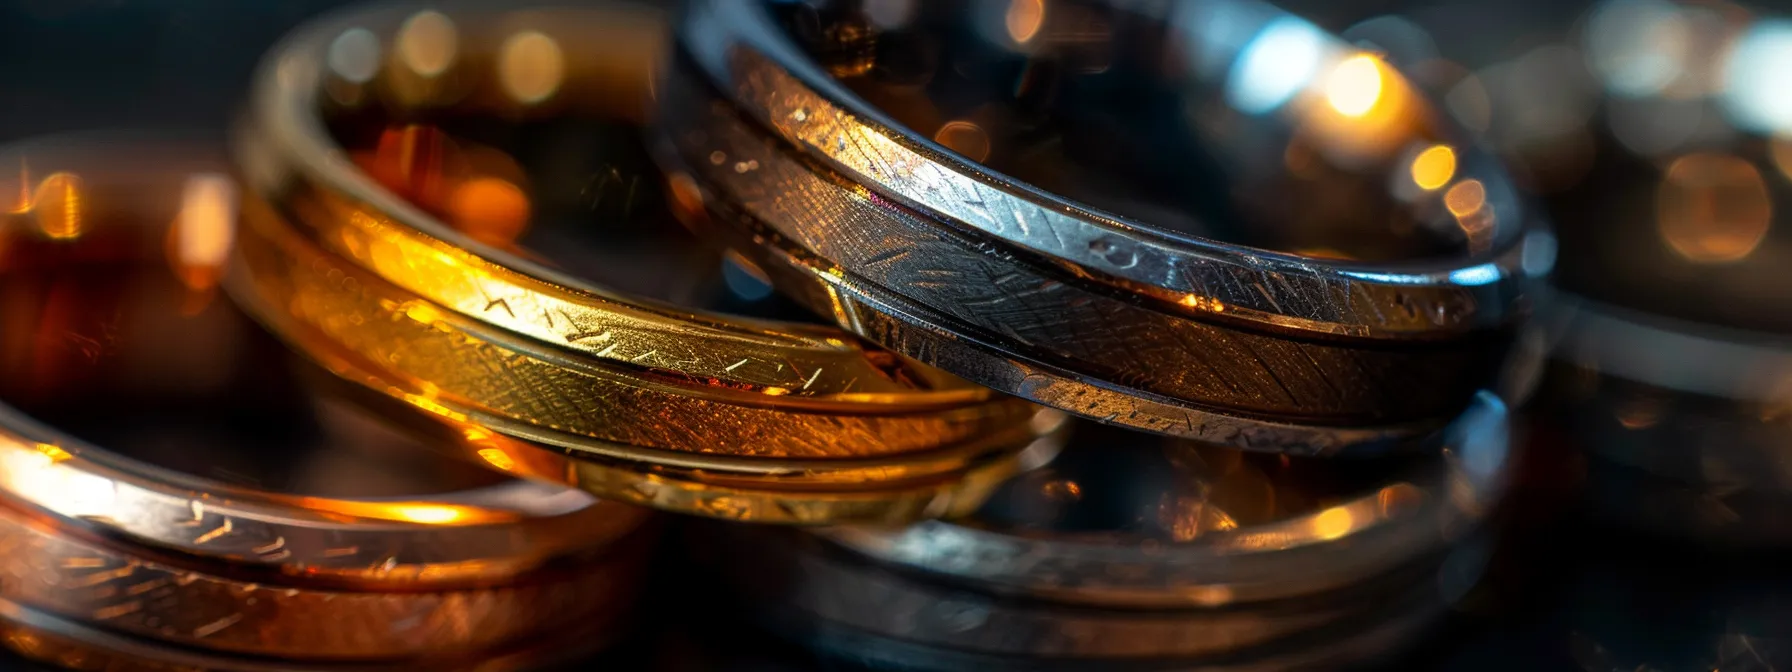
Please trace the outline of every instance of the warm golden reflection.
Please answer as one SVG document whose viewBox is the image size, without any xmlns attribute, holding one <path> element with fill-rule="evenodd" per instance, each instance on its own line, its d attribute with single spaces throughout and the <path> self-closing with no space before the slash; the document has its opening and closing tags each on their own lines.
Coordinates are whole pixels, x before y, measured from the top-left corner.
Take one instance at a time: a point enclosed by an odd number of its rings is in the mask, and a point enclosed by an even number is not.
<svg viewBox="0 0 1792 672">
<path fill-rule="evenodd" d="M 1356 523 L 1355 514 L 1348 508 L 1339 506 L 1327 509 L 1316 515 L 1312 520 L 1313 534 L 1320 539 L 1327 540 L 1342 538 L 1352 531 Z"/>
<path fill-rule="evenodd" d="M 1187 294 L 1179 302 L 1186 306 L 1192 308 L 1214 312 L 1225 312 L 1226 306 L 1221 300 L 1195 294 Z"/>
<path fill-rule="evenodd" d="M 445 207 L 450 221 L 454 226 L 478 240 L 491 245 L 503 247 L 513 244 L 527 228 L 531 211 L 530 201 L 520 188 L 506 180 L 490 177 L 479 177 L 459 183 L 451 192 Z"/>
<path fill-rule="evenodd" d="M 30 175 L 29 165 L 26 159 L 21 157 L 18 188 L 16 194 L 16 200 L 6 204 L 6 211 L 12 214 L 21 214 L 28 213 L 32 208 L 34 196 L 32 192 L 33 185 Z"/>
<path fill-rule="evenodd" d="M 1383 66 L 1378 58 L 1367 54 L 1350 57 L 1339 63 L 1325 81 L 1325 94 L 1327 101 L 1335 111 L 1347 117 L 1360 117 L 1369 113 L 1380 100 L 1383 89 Z"/>
<path fill-rule="evenodd" d="M 235 185 L 227 176 L 216 174 L 192 175 L 187 179 L 182 192 L 180 208 L 174 225 L 170 231 L 172 260 L 178 279 L 192 290 L 204 290 L 216 286 L 234 243 L 237 209 Z"/>
<path fill-rule="evenodd" d="M 1792 181 L 1792 137 L 1783 136 L 1774 138 L 1770 144 L 1770 149 L 1772 160 L 1785 179 Z"/>
<path fill-rule="evenodd" d="M 484 448 L 477 451 L 478 456 L 492 466 L 503 471 L 509 471 L 515 468 L 517 464 L 516 460 L 504 450 L 496 448 Z"/>
<path fill-rule="evenodd" d="M 299 497 L 298 505 L 315 510 L 360 518 L 431 525 L 469 525 L 514 522 L 520 517 L 518 513 L 499 509 L 478 508 L 464 505 L 423 502 L 395 502 L 344 500 L 311 497 Z"/>
<path fill-rule="evenodd" d="M 1065 479 L 1056 479 L 1047 482 L 1041 488 L 1041 492 L 1046 498 L 1057 501 L 1072 502 L 1080 500 L 1082 496 L 1082 487 L 1073 480 Z"/>
<path fill-rule="evenodd" d="M 1761 243 L 1770 226 L 1772 206 L 1765 182 L 1755 167 L 1744 159 L 1725 154 L 1697 153 L 1681 157 L 1670 165 L 1657 192 L 1657 219 L 1661 237 L 1677 253 L 1692 261 L 1704 263 L 1732 262 L 1748 256 Z"/>
<path fill-rule="evenodd" d="M 1466 217 L 1480 211 L 1485 204 L 1486 195 L 1484 186 L 1477 180 L 1466 180 L 1450 188 L 1444 195 L 1444 202 L 1447 209 L 1455 216 L 1459 218 Z"/>
<path fill-rule="evenodd" d="M 1313 89 L 1312 104 L 1302 106 L 1301 123 L 1302 136 L 1328 163 L 1358 166 L 1390 159 L 1410 146 L 1414 140 L 1415 104 L 1419 97 L 1409 84 L 1373 54 L 1355 54 L 1329 65 Z"/>
<path fill-rule="evenodd" d="M 1411 175 L 1414 182 L 1420 188 L 1428 191 L 1438 189 L 1449 183 L 1454 176 L 1456 168 L 1456 158 L 1453 149 L 1444 145 L 1435 145 L 1421 152 L 1414 160 L 1411 167 Z"/>
<path fill-rule="evenodd" d="M 945 123 L 935 134 L 934 140 L 973 161 L 981 162 L 987 159 L 991 150 L 991 142 L 987 133 L 975 123 L 963 120 L 956 120 Z"/>
<path fill-rule="evenodd" d="M 1044 24 L 1045 8 L 1043 0 L 1010 0 L 1004 19 L 1005 26 L 1010 38 L 1016 42 L 1024 44 L 1036 36 Z"/>
<path fill-rule="evenodd" d="M 1209 533 L 1239 528 L 1239 522 L 1225 510 L 1211 502 L 1199 497 L 1168 495 L 1159 506 L 1159 522 L 1176 542 L 1187 542 Z"/>
<path fill-rule="evenodd" d="M 71 239 L 81 236 L 84 206 L 82 190 L 83 186 L 79 177 L 70 173 L 58 172 L 46 177 L 35 189 L 32 207 L 38 227 L 47 236 L 58 239 Z"/>
<path fill-rule="evenodd" d="M 416 74 L 426 77 L 436 77 L 447 71 L 457 57 L 459 44 L 457 28 L 447 16 L 432 10 L 424 10 L 407 19 L 398 34 L 396 42 L 397 55 L 404 65 Z"/>
<path fill-rule="evenodd" d="M 425 524 L 446 524 L 455 522 L 465 517 L 465 512 L 459 507 L 447 505 L 425 504 L 417 504 L 407 505 L 399 504 L 392 507 L 394 517 L 403 520 Z"/>
<path fill-rule="evenodd" d="M 71 455 L 60 447 L 42 443 L 24 444 L 8 437 L 0 437 L 0 489 L 62 515 L 73 517 L 115 514 L 116 484 L 112 480 L 68 465 Z"/>
<path fill-rule="evenodd" d="M 524 31 L 516 34 L 507 39 L 501 48 L 498 67 L 500 80 L 507 93 L 516 101 L 526 104 L 540 103 L 553 96 L 562 84 L 565 65 L 561 48 L 553 38 L 536 31 Z"/>
</svg>

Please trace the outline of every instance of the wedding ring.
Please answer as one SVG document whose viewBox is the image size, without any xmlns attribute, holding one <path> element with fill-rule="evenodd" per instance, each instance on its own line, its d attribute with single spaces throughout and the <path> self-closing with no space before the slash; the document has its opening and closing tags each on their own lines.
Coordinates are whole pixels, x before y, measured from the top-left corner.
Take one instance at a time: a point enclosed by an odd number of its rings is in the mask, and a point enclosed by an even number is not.
<svg viewBox="0 0 1792 672">
<path fill-rule="evenodd" d="M 674 72 L 657 92 L 665 162 L 679 187 L 713 211 L 703 230 L 726 230 L 792 295 L 855 333 L 993 388 L 1108 423 L 1261 450 L 1324 454 L 1436 431 L 1490 381 L 1528 304 L 1522 292 L 1554 262 L 1550 241 L 1492 159 L 1464 143 L 1390 67 L 1267 5 L 1229 1 L 1145 6 L 1128 3 L 1063 3 L 1008 24 L 988 3 L 930 6 L 884 17 L 866 6 L 698 2 L 690 7 Z M 1265 69 L 1288 48 L 1289 71 Z"/>
<path fill-rule="evenodd" d="M 837 329 L 697 310 L 685 276 L 717 274 L 722 257 L 708 257 L 666 215 L 652 163 L 639 145 L 640 112 L 667 29 L 658 9 L 618 3 L 594 8 L 439 12 L 418 7 L 348 14 L 303 28 L 266 59 L 239 139 L 238 158 L 251 190 L 239 295 L 267 324 L 314 357 L 339 361 L 387 382 L 373 385 L 423 408 L 468 418 L 508 436 L 552 446 L 570 456 L 513 461 L 525 473 L 571 482 L 600 494 L 708 515 L 788 522 L 901 519 L 967 510 L 1013 463 L 1011 458 L 1057 421 L 1037 408 L 871 347 Z M 582 460 L 633 467 L 641 475 L 622 481 L 569 475 Z M 406 60 L 417 39 L 453 56 L 439 70 Z M 365 71 L 341 67 L 344 40 L 368 51 Z M 447 26 L 427 39 L 417 25 Z M 549 83 L 521 81 L 544 73 L 557 73 Z M 547 86 L 535 97 L 516 87 Z"/>
<path fill-rule="evenodd" d="M 805 533 L 739 531 L 735 536 L 767 552 L 749 563 L 723 541 L 715 556 L 742 594 L 743 608 L 765 612 L 768 624 L 799 640 L 856 658 L 957 661 L 920 665 L 927 669 L 958 669 L 972 660 L 1001 669 L 1020 669 L 1048 658 L 1067 658 L 1063 665 L 1151 660 L 1157 669 L 1283 661 L 1292 666 L 1332 666 L 1341 658 L 1386 655 L 1475 583 L 1486 549 L 1478 533 L 1510 474 L 1507 411 L 1495 397 L 1483 393 L 1446 433 L 1451 438 L 1442 454 L 1345 465 L 1304 462 L 1190 444 L 1116 428 L 1080 427 L 1057 462 L 1012 481 L 973 517 L 951 522 L 932 521 L 901 529 L 825 528 Z M 760 535 L 782 534 L 775 544 Z"/>
<path fill-rule="evenodd" d="M 0 644 L 23 658 L 77 671 L 132 672 L 168 672 L 174 670 L 203 670 L 207 672 L 376 672 L 419 667 L 395 668 L 391 666 L 348 664 L 334 661 L 312 664 L 297 661 L 226 655 L 168 645 L 130 637 L 0 600 Z M 492 671 L 535 670 L 558 664 L 589 661 L 589 646 L 572 637 L 560 637 L 516 650 L 470 659 L 463 655 L 407 661 L 411 665 L 449 672 L 464 670 Z M 607 636 L 601 632 L 572 631 L 572 636 Z"/>
<path fill-rule="evenodd" d="M 624 626 L 648 548 L 644 510 L 551 485 L 515 479 L 438 455 L 423 446 L 466 441 L 467 426 L 444 423 L 353 387 L 293 356 L 216 292 L 236 235 L 236 192 L 221 156 L 196 141 L 100 134 L 7 147 L 0 160 L 22 171 L 4 187 L 18 198 L 0 221 L 0 320 L 10 327 L 0 334 L 0 598 L 22 609 L 134 638 L 229 655 L 408 666 L 405 661 L 484 655 L 557 629 L 579 628 L 595 646 Z"/>
</svg>

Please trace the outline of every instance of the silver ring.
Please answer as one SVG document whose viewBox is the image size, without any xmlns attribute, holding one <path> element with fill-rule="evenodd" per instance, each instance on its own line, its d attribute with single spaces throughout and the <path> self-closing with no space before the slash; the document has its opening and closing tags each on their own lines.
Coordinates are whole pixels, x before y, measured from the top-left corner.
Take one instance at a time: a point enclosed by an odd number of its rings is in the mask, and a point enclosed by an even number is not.
<svg viewBox="0 0 1792 672">
<path fill-rule="evenodd" d="M 1105 422 L 1262 450 L 1321 453 L 1435 431 L 1492 377 L 1514 322 L 1526 312 L 1523 289 L 1554 262 L 1548 234 L 1535 226 L 1492 159 L 1454 141 L 1410 99 L 1411 127 L 1403 126 L 1376 179 L 1404 169 L 1427 147 L 1444 147 L 1452 157 L 1451 185 L 1474 182 L 1475 208 L 1454 219 L 1443 202 L 1454 186 L 1385 206 L 1420 228 L 1447 224 L 1462 235 L 1460 248 L 1440 259 L 1389 259 L 1383 263 L 1341 262 L 1193 237 L 1077 203 L 985 168 L 902 125 L 811 61 L 762 6 L 750 3 L 698 2 L 686 20 L 680 62 L 659 92 L 666 165 L 715 213 L 708 225 L 732 231 L 787 291 L 856 333 L 989 386 Z M 1295 103 L 1260 117 L 1227 108 L 1212 90 L 1221 84 L 1191 62 L 1175 85 L 1185 87 L 1202 123 L 1238 125 L 1241 137 L 1288 139 L 1315 127 Z M 1167 17 L 1134 7 L 1099 5 L 1114 41 L 1144 30 L 1183 25 L 1222 4 L 1238 7 L 1240 35 L 1299 23 L 1254 3 L 1176 4 Z M 1167 38 L 1185 50 L 1229 62 L 1249 58 L 1248 49 L 1171 31 Z M 850 18 L 821 32 L 860 40 L 839 49 L 874 49 L 883 29 Z M 1351 59 L 1349 50 L 1312 29 L 1316 58 L 1335 65 Z M 1205 136 L 1228 167 L 1264 155 Z M 1024 59 L 1012 46 L 992 43 L 980 52 Z M 1381 81 L 1392 91 L 1408 91 L 1390 71 Z"/>
<path fill-rule="evenodd" d="M 1050 468 L 1013 483 L 977 516 L 956 523 L 930 522 L 902 529 L 829 528 L 808 532 L 717 530 L 719 569 L 740 591 L 744 606 L 782 634 L 834 655 L 936 669 L 1027 669 L 1042 665 L 1137 664 L 1139 669 L 1180 669 L 1211 664 L 1224 669 L 1275 669 L 1385 652 L 1467 590 L 1485 557 L 1479 522 L 1501 493 L 1509 473 L 1507 411 L 1493 395 L 1486 394 L 1451 428 L 1448 450 L 1403 464 L 1415 466 L 1408 477 L 1388 477 L 1387 463 L 1364 463 L 1363 479 L 1335 492 L 1300 479 L 1298 470 L 1280 477 L 1302 485 L 1267 490 L 1255 471 L 1200 463 L 1215 475 L 1204 481 L 1159 460 L 1234 459 L 1237 465 L 1263 464 L 1234 451 L 1196 452 L 1168 441 L 1116 446 L 1125 430 L 1082 434 Z M 1249 502 L 1275 503 L 1256 511 Z M 1154 487 L 1172 487 L 1158 498 Z"/>
<path fill-rule="evenodd" d="M 1057 601 L 1120 607 L 1211 607 L 1284 598 L 1346 587 L 1448 546 L 1472 528 L 1503 493 L 1510 463 L 1509 417 L 1503 402 L 1483 392 L 1470 409 L 1449 428 L 1441 455 L 1381 485 L 1320 509 L 1264 523 L 1208 532 L 1182 543 L 1168 542 L 1151 546 L 1116 545 L 1112 539 L 1044 536 L 993 529 L 974 518 L 967 522 L 927 521 L 899 529 L 855 527 L 822 528 L 815 533 L 865 556 L 1013 594 L 1023 594 Z"/>
</svg>

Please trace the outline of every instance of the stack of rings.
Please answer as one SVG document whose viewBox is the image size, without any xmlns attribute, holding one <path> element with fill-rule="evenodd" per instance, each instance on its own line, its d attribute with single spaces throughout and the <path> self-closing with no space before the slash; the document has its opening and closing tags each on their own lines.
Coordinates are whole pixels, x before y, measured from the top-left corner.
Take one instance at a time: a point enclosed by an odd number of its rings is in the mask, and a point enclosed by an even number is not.
<svg viewBox="0 0 1792 672">
<path fill-rule="evenodd" d="M 409 8 L 354 13 L 302 29 L 268 56 L 237 142 L 249 194 L 235 297 L 289 342 L 348 377 L 433 413 L 472 422 L 546 449 L 477 452 L 484 461 L 516 474 L 569 484 L 605 497 L 700 515 L 765 522 L 820 523 L 897 521 L 966 513 L 1023 460 L 1049 452 L 1057 415 L 882 351 L 834 328 L 716 313 L 606 286 L 601 279 L 629 260 L 626 213 L 592 209 L 592 188 L 612 179 L 653 210 L 656 179 L 635 193 L 651 164 L 635 150 L 641 110 L 670 31 L 658 8 L 612 4 L 594 8 L 442 13 Z M 461 218 L 455 194 L 428 204 L 429 190 L 497 184 L 502 197 L 532 178 L 543 211 L 530 219 L 535 248 L 519 228 L 483 230 Z M 672 254 L 699 254 L 673 226 L 637 234 L 673 238 Z M 342 144 L 358 137 L 375 139 L 360 147 L 377 165 L 352 163 Z M 534 147 L 538 163 L 559 162 L 557 171 L 519 165 L 516 154 Z M 690 273 L 671 265 L 637 269 L 643 274 Z M 447 60 L 422 62 L 409 50 L 422 50 Z"/>
<path fill-rule="evenodd" d="M 913 4 L 907 17 L 880 16 L 867 5 L 697 2 L 676 29 L 659 7 L 619 3 L 580 8 L 480 9 L 401 7 L 347 13 L 300 29 L 265 60 L 233 145 L 246 190 L 239 252 L 225 284 L 235 301 L 291 346 L 348 381 L 470 431 L 448 447 L 489 467 L 608 498 L 712 518 L 822 526 L 805 531 L 719 524 L 700 542 L 759 624 L 837 657 L 931 668 L 1065 664 L 1292 666 L 1364 660 L 1410 638 L 1473 582 L 1482 548 L 1472 542 L 1509 471 L 1506 406 L 1489 393 L 1553 245 L 1494 164 L 1434 117 L 1399 76 L 1294 18 L 1259 5 L 1239 5 L 1237 29 L 1308 41 L 1315 71 L 1365 68 L 1377 91 L 1367 103 L 1331 100 L 1310 81 L 1271 96 L 1213 64 L 1250 60 L 1250 47 L 1196 32 L 1208 2 L 1161 8 L 1098 2 L 1053 4 L 1079 21 L 989 29 L 986 7 Z M 1135 151 L 1162 129 L 1094 100 L 1117 81 L 1142 82 L 1139 109 L 1193 115 L 1164 145 L 1216 164 L 1148 179 L 1081 164 L 1103 142 Z M 1110 462 L 1122 517 L 1080 528 L 1072 512 L 1007 514 L 1020 501 L 1074 503 L 1098 486 L 1081 468 Z M 1091 53 L 1076 25 L 1102 25 L 1109 46 L 1136 41 L 1158 51 Z M 1352 481 L 1347 489 L 1282 484 L 1264 473 L 1314 471 Z M 1152 185 L 1235 175 L 1182 203 Z M 1267 493 L 1269 505 L 1235 510 L 1213 493 L 1239 488 Z M 1238 136 L 1279 146 L 1273 166 Z M 1066 428 L 1063 411 L 1113 426 Z M 676 223 L 733 250 L 711 253 Z M 1314 459 L 1335 454 L 1376 458 L 1342 464 Z M 903 528 L 849 526 L 934 519 Z"/>
<path fill-rule="evenodd" d="M 0 640 L 26 656 L 80 669 L 516 669 L 581 657 L 624 631 L 650 544 L 643 509 L 471 467 L 418 446 L 462 441 L 478 428 L 400 414 L 345 391 L 336 378 L 291 356 L 228 302 L 217 301 L 216 284 L 231 253 L 236 196 L 222 158 L 206 142 L 104 134 L 5 147 L 0 161 L 36 172 L 8 188 L 25 199 L 0 222 L 0 319 L 13 328 L 0 335 Z"/>
</svg>

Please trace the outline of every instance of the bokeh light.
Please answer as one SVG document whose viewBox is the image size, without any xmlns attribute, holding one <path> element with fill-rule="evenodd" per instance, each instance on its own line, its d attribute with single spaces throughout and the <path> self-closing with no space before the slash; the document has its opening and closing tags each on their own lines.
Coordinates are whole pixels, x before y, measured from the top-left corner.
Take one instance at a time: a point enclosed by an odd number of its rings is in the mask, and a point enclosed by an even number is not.
<svg viewBox="0 0 1792 672">
<path fill-rule="evenodd" d="M 1310 84 L 1319 71 L 1326 38 L 1318 28 L 1307 22 L 1293 17 L 1280 17 L 1265 27 L 1242 49 L 1227 78 L 1226 93 L 1228 103 L 1240 111 L 1250 114 L 1264 114 L 1280 108 Z"/>
<path fill-rule="evenodd" d="M 380 69 L 381 47 L 379 39 L 369 29 L 357 27 L 345 31 L 332 41 L 327 50 L 325 62 L 329 70 L 337 76 L 352 83 L 359 84 L 370 82 Z"/>
<path fill-rule="evenodd" d="M 988 134 L 978 124 L 965 120 L 954 120 L 942 125 L 934 135 L 935 141 L 973 161 L 981 162 L 987 159 L 991 151 L 991 141 Z"/>
<path fill-rule="evenodd" d="M 1617 95 L 1637 97 L 1661 93 L 1683 72 L 1690 43 L 1687 25 L 1678 6 L 1665 0 L 1610 0 L 1593 12 L 1587 22 L 1585 42 L 1588 65 L 1599 75 L 1607 90 Z"/>
<path fill-rule="evenodd" d="M 1351 57 L 1338 64 L 1327 78 L 1325 89 L 1326 99 L 1333 109 L 1346 117 L 1360 117 L 1369 113 L 1381 98 L 1383 87 L 1383 67 L 1378 58 L 1365 54 Z"/>
<path fill-rule="evenodd" d="M 1724 263 L 1737 261 L 1751 255 L 1770 229 L 1772 205 L 1765 183 L 1758 170 L 1746 160 L 1727 154 L 1713 153 L 1696 153 L 1680 157 L 1669 166 L 1657 191 L 1657 218 L 1660 235 L 1669 247 L 1686 259 L 1702 263 Z"/>
<path fill-rule="evenodd" d="M 413 72 L 424 77 L 436 77 L 447 71 L 455 61 L 459 47 L 458 31 L 453 23 L 447 16 L 433 10 L 424 10 L 410 17 L 400 29 L 396 42 L 396 53 L 403 64 Z"/>
<path fill-rule="evenodd" d="M 503 44 L 500 51 L 498 68 L 501 83 L 507 93 L 518 103 L 535 104 L 547 100 L 559 90 L 565 75 L 565 64 L 561 46 L 552 38 L 537 31 L 524 31 L 511 36 Z"/>
<path fill-rule="evenodd" d="M 1751 26 L 1738 38 L 1725 63 L 1722 102 L 1733 123 L 1744 129 L 1766 133 L 1792 133 L 1792 21 L 1774 20 L 1757 22 Z"/>
<path fill-rule="evenodd" d="M 1449 183 L 1454 176 L 1456 168 L 1456 157 L 1453 149 L 1445 145 L 1434 145 L 1419 153 L 1412 162 L 1411 175 L 1414 182 L 1420 188 L 1428 191 L 1438 189 Z"/>
<path fill-rule="evenodd" d="M 1010 0 L 1004 16 L 1004 24 L 1009 37 L 1017 43 L 1024 44 L 1030 41 L 1038 34 L 1044 23 L 1046 9 L 1043 0 Z"/>
<path fill-rule="evenodd" d="M 57 239 L 74 239 L 82 234 L 85 205 L 82 180 L 72 173 L 58 172 L 47 176 L 37 187 L 32 198 L 32 209 L 38 227 L 46 236 Z"/>
</svg>

